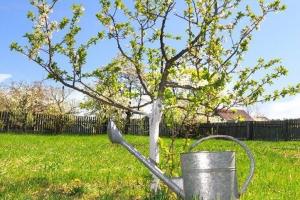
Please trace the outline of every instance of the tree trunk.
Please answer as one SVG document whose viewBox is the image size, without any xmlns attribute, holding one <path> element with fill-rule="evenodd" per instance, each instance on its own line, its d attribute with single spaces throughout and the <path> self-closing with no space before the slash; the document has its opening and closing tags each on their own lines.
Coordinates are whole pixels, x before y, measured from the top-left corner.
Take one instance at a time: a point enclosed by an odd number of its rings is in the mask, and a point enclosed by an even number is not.
<svg viewBox="0 0 300 200">
<path fill-rule="evenodd" d="M 124 133 L 127 134 L 129 133 L 130 119 L 132 115 L 133 114 L 129 111 L 127 111 L 126 114 L 125 124 Z"/>
<path fill-rule="evenodd" d="M 150 138 L 150 157 L 151 161 L 155 164 L 158 164 L 159 162 L 159 149 L 158 145 L 159 133 L 159 126 L 162 116 L 162 103 L 161 99 L 158 99 L 153 102 L 152 109 L 149 120 L 150 120 L 149 124 Z M 151 191 L 157 192 L 156 191 L 158 190 L 159 186 L 159 179 L 155 176 L 153 174 L 153 179 L 151 183 Z"/>
</svg>

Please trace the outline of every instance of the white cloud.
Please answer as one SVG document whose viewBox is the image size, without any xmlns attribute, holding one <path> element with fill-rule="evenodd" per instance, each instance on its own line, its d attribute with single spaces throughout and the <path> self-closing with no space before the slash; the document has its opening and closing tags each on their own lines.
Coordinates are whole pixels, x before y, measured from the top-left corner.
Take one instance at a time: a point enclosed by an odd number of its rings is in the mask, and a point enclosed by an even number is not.
<svg viewBox="0 0 300 200">
<path fill-rule="evenodd" d="M 68 100 L 73 100 L 77 103 L 82 102 L 84 100 L 85 96 L 84 94 L 78 91 L 74 90 L 73 90 L 68 98 L 70 99 Z"/>
<path fill-rule="evenodd" d="M 269 118 L 274 119 L 283 119 L 296 118 L 300 118 L 300 94 L 299 94 L 295 96 L 288 99 L 289 100 L 285 100 L 278 102 L 272 102 L 265 104 L 259 106 L 259 112 L 264 114 L 265 115 Z"/>
<path fill-rule="evenodd" d="M 12 75 L 10 74 L 0 74 L 0 83 L 12 77 Z"/>
</svg>

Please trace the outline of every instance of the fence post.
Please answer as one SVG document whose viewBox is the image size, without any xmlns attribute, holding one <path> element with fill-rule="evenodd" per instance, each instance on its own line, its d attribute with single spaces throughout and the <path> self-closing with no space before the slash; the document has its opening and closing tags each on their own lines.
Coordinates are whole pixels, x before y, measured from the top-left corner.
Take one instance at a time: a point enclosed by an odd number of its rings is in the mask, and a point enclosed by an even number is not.
<svg viewBox="0 0 300 200">
<path fill-rule="evenodd" d="M 248 141 L 249 140 L 253 140 L 253 134 L 254 136 L 253 131 L 254 131 L 253 128 L 254 121 L 249 121 L 248 123 L 247 136 Z"/>
<path fill-rule="evenodd" d="M 7 123 L 6 130 L 8 133 L 10 130 L 11 125 L 10 127 L 11 124 L 11 113 L 10 112 L 6 112 L 7 115 L 6 116 Z"/>
<path fill-rule="evenodd" d="M 289 120 L 288 119 L 283 121 L 285 122 L 282 124 L 284 124 L 283 131 L 286 133 L 283 133 L 284 137 L 286 141 L 290 140 L 290 136 L 289 125 Z"/>
<path fill-rule="evenodd" d="M 247 123 L 246 126 L 247 126 L 246 139 L 249 140 L 250 138 L 250 122 L 249 121 L 245 122 Z"/>
</svg>

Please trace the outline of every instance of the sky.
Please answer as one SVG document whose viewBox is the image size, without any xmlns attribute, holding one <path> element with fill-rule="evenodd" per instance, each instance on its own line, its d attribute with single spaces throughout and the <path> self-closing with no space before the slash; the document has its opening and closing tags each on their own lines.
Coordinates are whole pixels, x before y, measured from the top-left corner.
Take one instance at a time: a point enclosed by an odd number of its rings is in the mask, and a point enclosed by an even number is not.
<svg viewBox="0 0 300 200">
<path fill-rule="evenodd" d="M 294 0 L 283 0 L 282 2 L 287 5 L 287 11 L 269 15 L 264 22 L 258 32 L 256 32 L 251 43 L 249 51 L 245 58 L 245 63 L 252 66 L 259 57 L 263 57 L 267 59 L 274 58 L 281 58 L 284 65 L 288 68 L 289 72 L 288 76 L 277 81 L 275 87 L 281 88 L 280 86 L 298 83 L 300 82 L 300 69 L 299 65 L 300 51 L 300 1 Z M 47 74 L 39 67 L 20 54 L 9 51 L 9 46 L 12 41 L 17 41 L 21 43 L 25 40 L 22 37 L 24 33 L 31 30 L 31 24 L 26 18 L 27 11 L 32 8 L 28 0 L 14 0 L 6 1 L 2 0 L 0 6 L 0 84 L 7 84 L 12 81 L 22 81 L 31 82 L 44 80 Z M 273 119 L 294 118 L 300 118 L 300 94 L 295 96 L 286 98 L 279 101 L 256 105 L 250 109 L 255 112 Z M 57 4 L 54 12 L 57 17 L 61 17 L 70 12 L 70 7 L 71 3 L 82 3 L 85 8 L 85 15 L 82 19 L 81 23 L 84 30 L 83 39 L 96 33 L 100 29 L 95 18 L 95 14 L 99 9 L 98 5 L 98 0 L 63 0 Z M 100 46 L 93 48 L 89 54 L 90 59 L 88 63 L 91 66 L 96 66 L 110 59 L 114 56 L 114 49 L 109 43 L 105 43 Z M 74 93 L 74 98 L 81 99 L 84 97 L 79 93 Z M 47 81 L 48 85 L 54 82 Z"/>
</svg>

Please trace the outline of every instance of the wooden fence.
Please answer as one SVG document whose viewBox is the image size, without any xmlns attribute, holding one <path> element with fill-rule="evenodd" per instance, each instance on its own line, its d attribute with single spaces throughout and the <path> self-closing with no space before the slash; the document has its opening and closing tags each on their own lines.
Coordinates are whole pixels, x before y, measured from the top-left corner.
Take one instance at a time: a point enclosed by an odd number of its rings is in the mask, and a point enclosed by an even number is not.
<svg viewBox="0 0 300 200">
<path fill-rule="evenodd" d="M 285 141 L 292 140 L 300 140 L 300 119 L 290 119 L 288 120 L 283 120 L 261 121 L 253 121 L 232 123 L 226 122 L 228 123 L 220 123 L 200 124 L 198 128 L 202 135 L 213 135 L 220 134 L 229 135 L 240 139 L 253 140 L 267 140 L 272 141 L 287 140 Z"/>
<path fill-rule="evenodd" d="M 229 135 L 239 139 L 246 140 L 258 140 L 279 141 L 283 141 L 300 140 L 300 119 L 290 119 L 286 120 L 259 121 L 232 122 L 212 123 L 204 123 L 193 125 L 186 126 L 174 125 L 168 126 L 164 123 L 160 123 L 160 136 L 169 137 L 179 137 L 198 138 L 210 135 Z M 129 133 L 136 135 L 148 135 L 149 128 L 148 119 L 142 121 L 143 126 L 137 125 L 135 123 L 141 123 L 141 121 L 132 121 L 129 129 Z"/>
<path fill-rule="evenodd" d="M 0 131 L 5 132 L 11 131 L 14 132 L 31 132 L 52 134 L 65 133 L 95 134 L 100 134 L 106 132 L 106 121 L 102 122 L 99 118 L 95 117 L 82 116 L 62 115 L 57 115 L 35 114 L 29 114 L 25 113 L 23 114 L 19 114 L 7 112 L 0 112 Z"/>
<path fill-rule="evenodd" d="M 288 140 L 300 140 L 300 119 L 294 119 L 292 120 L 277 120 L 258 122 L 254 121 L 242 122 L 210 123 L 191 125 L 188 126 L 175 124 L 170 126 L 165 123 L 160 123 L 160 136 L 167 137 L 182 137 L 197 138 L 209 135 L 223 134 L 224 135 L 230 135 L 237 138 L 247 140 L 267 140 L 271 141 Z M 31 114 L 15 114 L 7 112 L 0 112 L 0 131 L 27 132 L 46 133 L 50 134 L 67 133 L 94 134 L 102 134 L 106 133 L 106 129 L 107 121 L 103 121 L 96 117 L 80 116 L 59 116 L 40 114 L 33 115 Z M 147 117 L 143 119 L 131 119 L 130 124 L 120 124 L 118 126 L 121 130 L 125 130 L 125 125 L 129 133 L 135 135 L 149 135 L 149 121 Z"/>
</svg>

